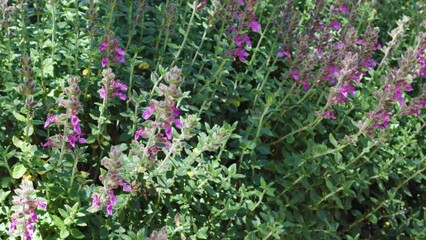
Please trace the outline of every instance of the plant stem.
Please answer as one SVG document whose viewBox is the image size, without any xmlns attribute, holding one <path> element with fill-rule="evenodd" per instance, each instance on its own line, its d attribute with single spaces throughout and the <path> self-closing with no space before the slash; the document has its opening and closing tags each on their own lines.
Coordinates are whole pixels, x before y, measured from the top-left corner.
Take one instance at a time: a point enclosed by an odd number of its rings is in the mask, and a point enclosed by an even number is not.
<svg viewBox="0 0 426 240">
<path fill-rule="evenodd" d="M 77 172 L 77 166 L 79 158 L 79 153 L 77 153 L 76 152 L 75 157 L 72 173 L 70 183 L 69 190 L 68 188 L 68 192 L 69 194 L 72 188 L 75 176 L 76 170 Z"/>
<path fill-rule="evenodd" d="M 193 5 L 193 10 L 185 33 L 184 38 L 180 47 L 179 48 L 174 60 L 173 61 L 171 65 L 171 67 L 173 67 L 178 59 L 185 45 L 188 38 L 189 33 L 192 26 L 192 23 L 197 9 L 196 7 L 196 3 L 194 0 Z"/>
</svg>

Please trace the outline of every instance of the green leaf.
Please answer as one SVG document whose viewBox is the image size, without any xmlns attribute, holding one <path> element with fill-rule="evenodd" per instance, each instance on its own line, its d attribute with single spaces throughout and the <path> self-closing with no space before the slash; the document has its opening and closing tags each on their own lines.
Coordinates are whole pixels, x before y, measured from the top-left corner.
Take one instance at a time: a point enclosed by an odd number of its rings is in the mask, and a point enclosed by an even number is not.
<svg viewBox="0 0 426 240">
<path fill-rule="evenodd" d="M 83 239 L 85 237 L 83 233 L 77 229 L 74 228 L 74 229 L 69 230 L 71 231 L 71 235 L 76 238 L 79 239 Z"/>
<path fill-rule="evenodd" d="M 373 214 L 371 214 L 369 218 L 370 222 L 373 224 L 377 224 L 378 220 L 376 216 Z"/>
<path fill-rule="evenodd" d="M 62 230 L 66 230 L 66 226 L 62 220 L 57 216 L 55 215 L 51 215 L 51 217 L 53 221 L 53 222 L 58 228 Z M 62 236 L 62 232 L 61 230 L 61 234 Z"/>
<path fill-rule="evenodd" d="M 52 58 L 48 58 L 43 61 L 43 71 L 44 77 L 52 76 L 53 78 L 54 74 L 54 65 L 53 60 Z"/>
<path fill-rule="evenodd" d="M 204 227 L 200 229 L 197 233 L 197 238 L 202 239 L 206 239 L 208 238 L 207 231 L 208 228 L 206 227 Z"/>
<path fill-rule="evenodd" d="M 332 133 L 330 133 L 329 136 L 329 140 L 332 145 L 336 147 L 338 147 L 338 143 L 334 137 Z"/>
<path fill-rule="evenodd" d="M 63 228 L 60 232 L 60 235 L 61 239 L 65 239 L 69 236 L 70 232 L 68 230 L 64 229 Z"/>
<path fill-rule="evenodd" d="M 27 170 L 25 166 L 21 164 L 17 165 L 15 165 L 12 172 L 12 177 L 16 179 L 20 179 L 26 172 Z"/>
<path fill-rule="evenodd" d="M 12 113 L 17 120 L 22 122 L 26 122 L 26 118 L 22 115 L 19 113 L 15 111 L 12 112 Z"/>
</svg>

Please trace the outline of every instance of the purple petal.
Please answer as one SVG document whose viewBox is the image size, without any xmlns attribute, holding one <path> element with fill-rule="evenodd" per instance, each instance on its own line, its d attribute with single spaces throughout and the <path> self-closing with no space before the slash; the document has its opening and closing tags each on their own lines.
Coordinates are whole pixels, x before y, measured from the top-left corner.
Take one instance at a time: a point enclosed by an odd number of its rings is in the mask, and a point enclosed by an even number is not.
<svg viewBox="0 0 426 240">
<path fill-rule="evenodd" d="M 106 67 L 108 64 L 108 60 L 105 54 L 102 58 L 101 63 L 102 67 Z"/>
<path fill-rule="evenodd" d="M 249 22 L 249 26 L 250 26 L 253 32 L 258 32 L 261 28 L 261 27 L 260 23 L 254 20 L 253 20 Z"/>
</svg>

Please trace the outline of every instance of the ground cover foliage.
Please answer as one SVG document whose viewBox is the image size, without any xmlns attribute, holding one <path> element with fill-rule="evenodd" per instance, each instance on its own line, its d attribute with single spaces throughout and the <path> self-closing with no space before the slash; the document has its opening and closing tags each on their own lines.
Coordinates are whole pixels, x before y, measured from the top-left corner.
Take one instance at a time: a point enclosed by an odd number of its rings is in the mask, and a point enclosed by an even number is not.
<svg viewBox="0 0 426 240">
<path fill-rule="evenodd" d="M 0 102 L 1 106 L 0 151 L 0 239 L 373 239 L 425 239 L 426 161 L 425 117 L 426 97 L 426 5 L 423 1 L 233 0 L 216 1 L 92 0 L 78 1 L 0 0 Z"/>
</svg>

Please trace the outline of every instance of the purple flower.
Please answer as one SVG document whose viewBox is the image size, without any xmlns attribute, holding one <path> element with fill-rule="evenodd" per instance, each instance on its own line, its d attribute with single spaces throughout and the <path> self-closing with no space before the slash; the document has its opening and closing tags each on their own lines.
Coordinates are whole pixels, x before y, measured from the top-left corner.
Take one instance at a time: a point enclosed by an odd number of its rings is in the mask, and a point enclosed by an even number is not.
<svg viewBox="0 0 426 240">
<path fill-rule="evenodd" d="M 339 11 L 347 15 L 351 12 L 350 11 L 348 7 L 344 4 L 341 4 L 339 7 Z"/>
<path fill-rule="evenodd" d="M 382 111 L 371 113 L 370 114 L 370 115 L 375 121 L 372 127 L 374 130 L 374 128 L 385 129 L 388 125 L 389 121 L 392 119 L 392 115 L 389 113 L 383 110 Z"/>
<path fill-rule="evenodd" d="M 57 116 L 52 114 L 49 114 L 45 122 L 44 127 L 45 128 L 47 128 L 51 123 L 55 123 L 57 119 Z"/>
<path fill-rule="evenodd" d="M 128 184 L 124 182 L 123 181 L 120 185 L 122 186 L 123 190 L 123 191 L 127 192 L 131 192 L 131 185 Z"/>
<path fill-rule="evenodd" d="M 100 51 L 104 51 L 106 49 L 108 42 L 105 40 L 100 44 L 99 49 Z"/>
<path fill-rule="evenodd" d="M 363 62 L 363 66 L 365 67 L 370 71 L 372 67 L 375 67 L 377 65 L 374 59 L 370 58 L 368 59 Z"/>
<path fill-rule="evenodd" d="M 44 142 L 43 147 L 47 147 L 50 146 L 55 147 L 56 145 L 51 139 L 47 139 L 45 143 Z"/>
<path fill-rule="evenodd" d="M 71 121 L 71 125 L 72 124 L 74 128 L 74 132 L 78 135 L 81 135 L 81 129 L 79 124 L 79 120 L 77 116 L 76 115 L 72 115 Z"/>
<path fill-rule="evenodd" d="M 319 46 L 317 49 L 317 53 L 321 60 L 323 57 L 323 53 L 321 48 Z"/>
<path fill-rule="evenodd" d="M 100 198 L 99 196 L 95 194 L 95 195 L 92 196 L 92 207 L 96 208 L 100 208 L 101 207 L 101 203 Z"/>
<path fill-rule="evenodd" d="M 336 49 L 339 50 L 344 48 L 344 43 L 341 41 L 339 41 L 336 45 Z"/>
<path fill-rule="evenodd" d="M 38 217 L 36 213 L 32 208 L 30 211 L 30 218 L 31 222 L 36 222 L 38 219 Z"/>
<path fill-rule="evenodd" d="M 174 119 L 173 121 L 175 124 L 176 128 L 181 129 L 183 128 L 183 125 L 181 121 L 179 120 L 181 119 Z"/>
<path fill-rule="evenodd" d="M 239 59 L 241 62 L 245 62 L 246 61 L 246 57 L 250 56 L 249 55 L 249 53 L 243 48 L 237 48 L 236 50 L 235 48 L 233 55 L 239 57 Z"/>
<path fill-rule="evenodd" d="M 105 54 L 102 58 L 101 63 L 102 67 L 106 67 L 108 64 L 108 60 L 106 55 Z"/>
<path fill-rule="evenodd" d="M 37 202 L 38 208 L 39 206 L 42 210 L 46 210 L 47 206 L 46 202 L 40 201 L 42 200 L 38 200 Z"/>
<path fill-rule="evenodd" d="M 125 55 L 125 51 L 122 49 L 118 47 L 114 47 L 116 48 L 114 49 L 117 54 L 121 56 L 124 56 Z"/>
<path fill-rule="evenodd" d="M 107 212 L 108 215 L 112 215 L 113 213 L 113 206 L 109 203 L 111 202 L 107 200 L 106 202 L 107 204 L 106 208 Z"/>
<path fill-rule="evenodd" d="M 303 86 L 303 88 L 306 92 L 309 88 L 309 84 L 306 79 L 303 79 L 301 82 Z"/>
<path fill-rule="evenodd" d="M 106 97 L 106 87 L 104 86 L 103 85 L 99 91 L 98 91 L 100 95 L 100 98 L 103 99 Z"/>
<path fill-rule="evenodd" d="M 177 108 L 173 107 L 173 113 L 175 116 L 179 116 L 180 114 L 180 110 Z"/>
<path fill-rule="evenodd" d="M 116 61 L 123 63 L 125 63 L 125 61 L 124 57 L 120 55 L 116 55 L 115 58 Z"/>
<path fill-rule="evenodd" d="M 397 85 L 395 88 L 395 92 L 393 97 L 403 106 L 405 106 L 406 105 L 404 100 L 402 96 L 402 92 L 401 90 Z"/>
<path fill-rule="evenodd" d="M 281 57 L 285 56 L 289 57 L 291 55 L 287 52 L 289 51 L 282 50 L 277 53 L 277 57 Z"/>
<path fill-rule="evenodd" d="M 172 129 L 169 124 L 165 123 L 167 124 L 164 124 L 164 128 L 166 133 L 166 135 L 169 140 L 172 139 Z"/>
<path fill-rule="evenodd" d="M 119 81 L 120 80 L 115 80 L 113 83 L 112 87 L 114 90 L 113 95 L 112 93 L 113 98 L 114 96 L 118 96 L 122 101 L 126 100 L 126 94 L 120 91 L 125 91 L 127 90 L 127 86 Z"/>
<path fill-rule="evenodd" d="M 149 107 L 143 112 L 142 117 L 142 118 L 146 120 L 150 118 L 152 115 L 155 109 L 155 104 L 152 102 L 151 102 Z"/>
<path fill-rule="evenodd" d="M 236 0 L 236 4 L 242 6 L 240 5 L 244 5 L 244 1 L 242 0 Z"/>
<path fill-rule="evenodd" d="M 117 200 L 113 190 L 110 190 L 108 194 L 109 194 L 109 195 L 106 201 L 106 207 L 107 213 L 108 215 L 112 215 L 112 210 L 114 205 L 115 206 L 117 204 Z"/>
<path fill-rule="evenodd" d="M 242 34 L 244 35 L 237 35 L 235 38 L 235 42 L 237 46 L 241 48 L 243 43 L 244 43 L 248 46 L 251 46 L 251 41 L 248 35 L 246 34 Z"/>
<path fill-rule="evenodd" d="M 323 118 L 330 119 L 336 119 L 335 113 L 333 111 L 329 110 L 325 110 L 321 115 Z"/>
<path fill-rule="evenodd" d="M 260 23 L 254 20 L 251 20 L 248 25 L 250 26 L 253 32 L 258 32 L 261 28 L 261 27 Z"/>
<path fill-rule="evenodd" d="M 9 226 L 9 234 L 12 234 L 14 230 L 15 229 L 17 224 L 17 220 L 14 218 L 12 218 Z"/>
<path fill-rule="evenodd" d="M 290 74 L 294 79 L 294 80 L 298 81 L 300 77 L 300 76 L 299 72 L 295 70 L 291 70 L 290 73 Z"/>
<path fill-rule="evenodd" d="M 142 127 L 139 127 L 134 136 L 134 140 L 136 140 L 137 141 L 142 135 L 144 131 Z"/>
<path fill-rule="evenodd" d="M 334 30 L 338 30 L 341 29 L 342 26 L 340 22 L 336 20 L 333 20 L 330 25 L 331 25 L 331 26 Z"/>
</svg>

